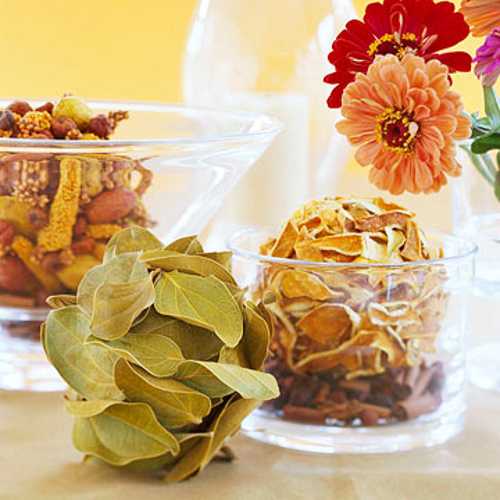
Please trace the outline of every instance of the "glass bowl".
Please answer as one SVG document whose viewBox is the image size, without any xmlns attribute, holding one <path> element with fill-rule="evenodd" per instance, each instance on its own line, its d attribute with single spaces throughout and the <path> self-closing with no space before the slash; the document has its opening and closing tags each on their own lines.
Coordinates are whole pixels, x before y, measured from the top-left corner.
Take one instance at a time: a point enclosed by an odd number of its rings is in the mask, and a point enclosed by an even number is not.
<svg viewBox="0 0 500 500">
<path fill-rule="evenodd" d="M 61 382 L 46 360 L 38 341 L 40 323 L 46 316 L 45 298 L 53 293 L 73 293 L 86 270 L 100 262 L 106 241 L 119 229 L 132 225 L 151 227 L 158 237 L 166 242 L 183 235 L 200 233 L 243 174 L 257 160 L 280 130 L 281 125 L 274 119 L 261 114 L 241 112 L 226 112 L 150 103 L 108 102 L 90 102 L 94 114 L 128 109 L 131 119 L 122 122 L 112 140 L 68 141 L 0 138 L 0 389 L 49 390 L 61 388 Z M 16 233 L 5 236 L 10 242 L 2 246 L 2 225 L 13 226 Z M 0 108 L 6 108 L 10 101 L 0 101 Z"/>
<path fill-rule="evenodd" d="M 264 302 L 273 320 L 274 332 L 265 369 L 277 378 L 281 393 L 280 397 L 267 403 L 244 421 L 243 428 L 247 434 L 258 440 L 297 450 L 316 452 L 370 453 L 389 452 L 442 443 L 458 433 L 463 428 L 465 367 L 464 362 L 464 337 L 467 313 L 467 292 L 474 275 L 475 244 L 451 236 L 436 234 L 428 235 L 430 244 L 442 246 L 445 256 L 441 259 L 393 264 L 363 263 L 319 263 L 259 255 L 259 246 L 268 240 L 272 232 L 249 228 L 237 234 L 228 242 L 233 256 L 234 273 L 241 286 L 248 287 L 250 298 Z"/>
</svg>

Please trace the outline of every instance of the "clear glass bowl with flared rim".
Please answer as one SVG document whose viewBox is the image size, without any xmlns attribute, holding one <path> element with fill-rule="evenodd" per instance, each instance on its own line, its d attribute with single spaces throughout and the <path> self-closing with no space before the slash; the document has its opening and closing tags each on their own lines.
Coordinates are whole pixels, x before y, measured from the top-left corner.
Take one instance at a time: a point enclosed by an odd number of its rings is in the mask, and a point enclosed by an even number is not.
<svg viewBox="0 0 500 500">
<path fill-rule="evenodd" d="M 464 419 L 465 348 L 463 339 L 467 328 L 468 294 L 474 275 L 474 260 L 477 249 L 473 243 L 450 235 L 435 233 L 426 235 L 430 244 L 443 246 L 443 258 L 411 262 L 369 263 L 313 262 L 263 256 L 258 248 L 277 232 L 252 228 L 242 230 L 231 238 L 228 245 L 233 254 L 233 272 L 241 287 L 247 287 L 249 299 L 264 301 L 273 321 L 274 332 L 265 369 L 277 378 L 281 393 L 280 397 L 264 405 L 244 421 L 243 431 L 252 438 L 287 448 L 320 453 L 377 453 L 399 451 L 442 443 L 462 431 Z"/>
<path fill-rule="evenodd" d="M 134 224 L 150 227 L 161 240 L 167 242 L 184 235 L 200 233 L 214 215 L 226 196 L 281 130 L 281 124 L 274 118 L 258 113 L 214 110 L 155 103 L 125 102 L 88 102 L 94 114 L 127 109 L 131 117 L 121 123 L 111 140 L 85 140 L 77 141 L 0 138 L 0 218 L 15 226 L 14 243 L 6 248 L 0 262 L 0 389 L 50 390 L 62 388 L 59 378 L 47 363 L 38 341 L 40 323 L 46 316 L 45 297 L 54 293 L 73 293 L 86 270 L 99 263 L 106 241 L 119 229 Z M 42 231 L 51 243 L 50 251 L 40 245 Z M 108 197 L 107 204 L 95 205 L 98 197 Z M 5 108 L 12 100 L 0 100 L 0 108 Z M 33 107 L 47 102 L 30 100 Z M 114 213 L 109 206 L 126 208 Z M 92 218 L 88 209 L 92 203 L 94 207 Z M 65 188 L 70 198 L 61 195 Z M 20 284 L 15 275 L 24 277 Z"/>
</svg>

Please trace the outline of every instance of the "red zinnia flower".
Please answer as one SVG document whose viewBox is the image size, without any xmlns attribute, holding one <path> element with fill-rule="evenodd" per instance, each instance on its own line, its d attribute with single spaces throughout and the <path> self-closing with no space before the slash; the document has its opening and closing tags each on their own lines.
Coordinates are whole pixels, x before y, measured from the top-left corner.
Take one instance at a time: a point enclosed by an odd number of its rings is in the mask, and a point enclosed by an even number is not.
<svg viewBox="0 0 500 500">
<path fill-rule="evenodd" d="M 453 46 L 466 38 L 469 33 L 469 28 L 462 14 L 456 11 L 453 3 L 445 1 L 436 3 L 432 0 L 384 0 L 384 3 L 372 3 L 367 6 L 363 20 L 353 20 L 347 23 L 346 27 L 338 36 L 332 46 L 332 51 L 329 55 L 329 60 L 335 67 L 335 72 L 326 76 L 324 82 L 336 85 L 327 101 L 330 108 L 340 108 L 342 94 L 346 86 L 354 80 L 356 73 L 366 73 L 375 56 L 393 54 L 401 58 L 409 52 L 422 57 L 426 60 L 437 59 L 447 66 L 450 72 L 463 71 L 471 71 L 471 58 L 466 52 L 450 52 L 443 54 L 437 52 Z"/>
</svg>

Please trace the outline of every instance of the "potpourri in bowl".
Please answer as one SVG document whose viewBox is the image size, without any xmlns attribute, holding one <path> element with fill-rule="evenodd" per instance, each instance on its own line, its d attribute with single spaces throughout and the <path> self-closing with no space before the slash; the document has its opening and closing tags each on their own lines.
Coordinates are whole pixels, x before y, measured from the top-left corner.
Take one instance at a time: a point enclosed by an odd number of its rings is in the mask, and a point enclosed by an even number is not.
<svg viewBox="0 0 500 500">
<path fill-rule="evenodd" d="M 462 341 L 465 325 L 467 287 L 473 275 L 474 245 L 449 236 L 424 233 L 409 210 L 379 198 L 365 199 L 332 197 L 310 202 L 295 212 L 278 233 L 253 230 L 244 231 L 231 240 L 230 246 L 235 255 L 235 273 L 254 299 L 263 300 L 272 317 L 275 331 L 265 369 L 276 377 L 280 386 L 280 397 L 266 403 L 244 426 L 256 438 L 290 447 L 315 451 L 389 451 L 442 442 L 461 429 L 463 416 L 464 351 Z"/>
</svg>

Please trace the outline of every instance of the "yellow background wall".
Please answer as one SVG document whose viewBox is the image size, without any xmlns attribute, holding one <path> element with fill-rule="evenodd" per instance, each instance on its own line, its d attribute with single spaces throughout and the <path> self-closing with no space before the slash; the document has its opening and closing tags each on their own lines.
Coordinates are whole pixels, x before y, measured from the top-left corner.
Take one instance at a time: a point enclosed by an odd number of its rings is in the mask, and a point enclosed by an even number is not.
<svg viewBox="0 0 500 500">
<path fill-rule="evenodd" d="M 142 100 L 181 101 L 180 71 L 183 50 L 196 0 L 0 0 L 1 27 L 0 32 L 2 64 L 0 86 L 0 96 L 57 96 L 67 91 L 87 97 Z M 456 77 L 457 90 L 463 92 L 469 109 L 477 108 L 481 105 L 480 88 L 472 75 Z M 359 12 L 367 2 L 355 0 Z M 466 44 L 471 51 L 476 44 L 472 40 Z"/>
</svg>

